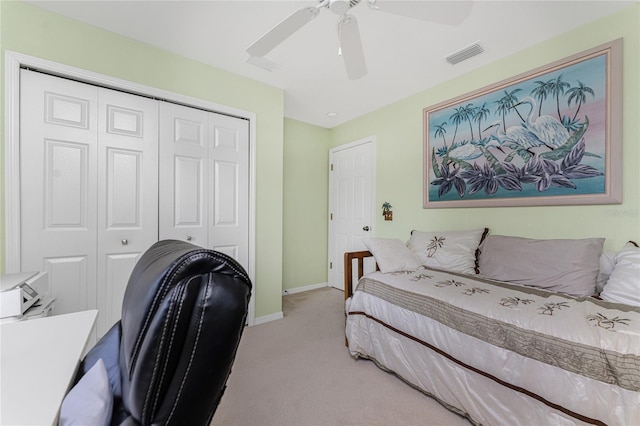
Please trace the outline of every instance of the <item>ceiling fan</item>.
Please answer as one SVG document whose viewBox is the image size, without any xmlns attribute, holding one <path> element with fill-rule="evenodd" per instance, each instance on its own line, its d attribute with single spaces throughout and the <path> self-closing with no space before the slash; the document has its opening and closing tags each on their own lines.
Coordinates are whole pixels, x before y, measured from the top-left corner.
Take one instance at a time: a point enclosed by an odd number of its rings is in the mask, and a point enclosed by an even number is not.
<svg viewBox="0 0 640 426">
<path fill-rule="evenodd" d="M 337 25 L 339 44 L 339 52 L 343 59 L 348 77 L 353 80 L 363 77 L 367 72 L 363 49 L 356 17 L 346 12 L 359 4 L 362 0 L 318 0 L 317 4 L 300 8 L 269 30 L 246 49 L 251 57 L 263 57 L 289 37 L 319 15 L 321 9 L 325 8 L 340 16 Z M 462 22 L 470 13 L 472 1 L 410 1 L 388 0 L 365 0 L 371 9 L 447 24 L 456 24 Z"/>
</svg>

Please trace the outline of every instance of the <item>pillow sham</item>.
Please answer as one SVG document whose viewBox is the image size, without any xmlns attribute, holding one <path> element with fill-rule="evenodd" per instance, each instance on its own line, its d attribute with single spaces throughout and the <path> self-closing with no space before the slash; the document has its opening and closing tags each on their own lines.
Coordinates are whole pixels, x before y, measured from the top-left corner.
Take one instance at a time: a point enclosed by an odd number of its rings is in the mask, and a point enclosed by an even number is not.
<svg viewBox="0 0 640 426">
<path fill-rule="evenodd" d="M 596 284 L 604 240 L 604 238 L 572 239 L 532 239 L 517 237 L 495 235 L 487 237 L 482 245 L 479 260 L 480 274 L 485 277 L 517 284 L 536 287 L 577 296 L 590 296 L 595 294 Z"/>
<path fill-rule="evenodd" d="M 111 422 L 113 399 L 105 365 L 102 359 L 98 360 L 70 391 L 64 399 L 61 407 L 58 426 L 77 425 L 108 426 Z"/>
<path fill-rule="evenodd" d="M 600 296 L 604 300 L 612 302 L 621 303 L 637 306 L 640 306 L 640 248 L 629 242 L 624 247 L 615 257 L 616 263 Z"/>
<path fill-rule="evenodd" d="M 402 271 L 416 270 L 420 265 L 412 253 L 403 242 L 399 239 L 369 238 L 370 239 L 363 239 L 364 244 L 373 255 L 379 268 L 382 273 L 386 273 Z"/>
<path fill-rule="evenodd" d="M 407 243 L 408 247 L 422 265 L 450 271 L 471 274 L 477 274 L 477 251 L 481 242 L 488 232 L 487 228 L 473 230 L 428 232 L 413 230 Z"/>
<path fill-rule="evenodd" d="M 596 282 L 596 294 L 599 294 L 603 289 L 608 280 L 611 273 L 614 269 L 615 265 L 615 260 L 616 252 L 608 251 L 603 251 L 600 257 L 600 263 L 598 276 Z"/>
</svg>

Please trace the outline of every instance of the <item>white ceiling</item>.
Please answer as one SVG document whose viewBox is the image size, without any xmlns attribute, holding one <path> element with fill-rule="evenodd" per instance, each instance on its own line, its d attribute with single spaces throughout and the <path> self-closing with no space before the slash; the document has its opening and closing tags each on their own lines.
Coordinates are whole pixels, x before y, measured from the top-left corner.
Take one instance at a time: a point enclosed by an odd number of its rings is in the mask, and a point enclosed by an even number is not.
<svg viewBox="0 0 640 426">
<path fill-rule="evenodd" d="M 556 1 L 474 0 L 468 17 L 461 24 L 450 26 L 370 9 L 364 0 L 349 11 L 357 18 L 369 74 L 359 80 L 348 80 L 338 50 L 336 27 L 338 16 L 324 9 L 319 16 L 269 53 L 267 57 L 281 66 L 272 73 L 247 62 L 245 49 L 266 31 L 300 7 L 316 4 L 316 0 L 300 1 L 192 1 L 182 0 L 166 1 L 144 0 L 139 1 L 91 0 L 80 1 L 26 0 L 30 4 L 46 9 L 279 88 L 284 90 L 284 113 L 286 117 L 330 128 L 452 78 L 629 6 L 639 1 Z M 476 41 L 484 48 L 485 53 L 453 66 L 447 63 L 443 57 Z M 437 9 L 443 2 L 429 0 L 430 4 Z M 422 2 L 414 1 L 409 7 L 419 8 Z M 337 113 L 338 117 L 327 117 L 329 112 Z"/>
</svg>

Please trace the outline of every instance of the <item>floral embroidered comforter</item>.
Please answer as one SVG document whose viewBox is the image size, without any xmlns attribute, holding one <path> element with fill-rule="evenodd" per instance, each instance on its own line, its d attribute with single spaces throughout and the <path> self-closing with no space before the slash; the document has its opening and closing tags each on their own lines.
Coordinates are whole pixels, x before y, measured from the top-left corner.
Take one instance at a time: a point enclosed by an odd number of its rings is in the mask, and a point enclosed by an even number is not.
<svg viewBox="0 0 640 426">
<path fill-rule="evenodd" d="M 347 337 L 352 355 L 372 359 L 383 368 L 393 371 L 406 381 L 478 424 L 514 423 L 529 424 L 640 424 L 640 309 L 590 298 L 577 298 L 547 291 L 487 280 L 474 276 L 429 269 L 393 274 L 374 273 L 361 278 L 353 297 L 347 302 Z"/>
</svg>

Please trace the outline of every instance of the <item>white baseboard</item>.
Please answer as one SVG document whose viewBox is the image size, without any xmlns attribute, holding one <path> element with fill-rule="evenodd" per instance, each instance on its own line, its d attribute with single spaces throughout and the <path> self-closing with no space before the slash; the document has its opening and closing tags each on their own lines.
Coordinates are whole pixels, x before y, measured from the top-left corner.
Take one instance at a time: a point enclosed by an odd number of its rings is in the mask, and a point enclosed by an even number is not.
<svg viewBox="0 0 640 426">
<path fill-rule="evenodd" d="M 254 325 L 257 325 L 277 320 L 281 319 L 284 317 L 282 311 L 275 313 L 255 318 Z"/>
<path fill-rule="evenodd" d="M 323 288 L 328 286 L 328 282 L 323 282 L 321 283 L 314 284 L 283 290 L 282 293 L 284 295 L 288 295 L 302 292 L 316 289 Z M 257 325 L 277 320 L 282 319 L 284 316 L 282 311 L 275 313 L 255 318 L 254 325 Z"/>
<path fill-rule="evenodd" d="M 303 292 L 317 289 L 327 287 L 329 283 L 325 282 L 321 282 L 323 283 L 312 284 L 304 286 L 288 289 L 283 290 L 282 294 L 284 295 L 288 295 Z"/>
</svg>

